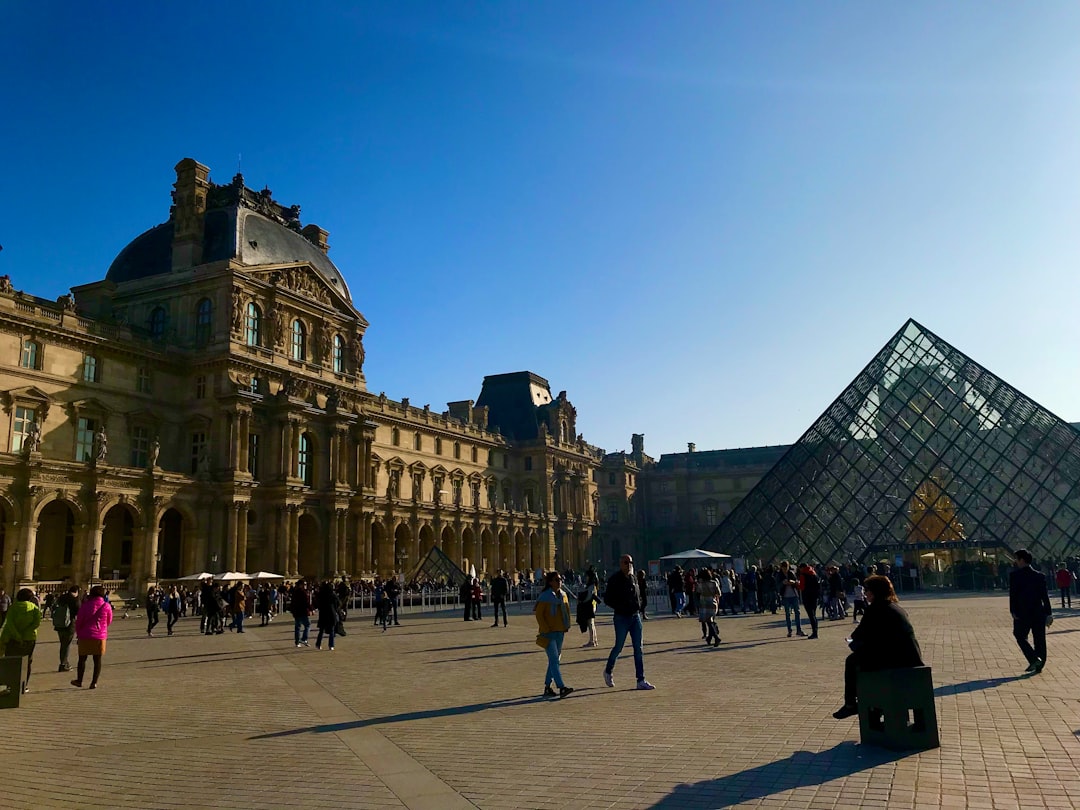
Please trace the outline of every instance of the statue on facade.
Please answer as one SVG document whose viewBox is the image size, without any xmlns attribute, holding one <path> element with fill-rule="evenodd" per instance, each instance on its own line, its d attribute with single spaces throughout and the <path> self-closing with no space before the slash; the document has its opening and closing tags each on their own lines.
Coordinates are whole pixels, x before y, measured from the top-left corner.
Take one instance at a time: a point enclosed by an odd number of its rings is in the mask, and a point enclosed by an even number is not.
<svg viewBox="0 0 1080 810">
<path fill-rule="evenodd" d="M 242 330 L 244 314 L 240 290 L 239 288 L 234 287 L 232 291 L 232 299 L 231 304 L 232 310 L 231 315 L 232 331 L 239 334 Z"/>
<path fill-rule="evenodd" d="M 274 345 L 278 347 L 284 345 L 286 333 L 285 317 L 281 311 L 275 311 L 270 320 L 270 336 Z"/>
<path fill-rule="evenodd" d="M 74 295 L 69 292 L 69 293 L 62 295 L 57 298 L 57 303 L 63 310 L 73 312 L 76 310 L 76 301 Z"/>
<path fill-rule="evenodd" d="M 103 427 L 94 434 L 93 447 L 93 460 L 102 462 L 106 461 L 107 455 L 107 446 L 108 438 L 105 430 Z"/>
<path fill-rule="evenodd" d="M 160 444 L 159 437 L 155 436 L 150 446 L 148 460 L 150 469 L 156 469 L 160 452 Z"/>
<path fill-rule="evenodd" d="M 199 476 L 205 476 L 209 474 L 210 463 L 209 452 L 206 446 L 203 446 L 199 454 L 197 462 L 197 471 Z"/>
<path fill-rule="evenodd" d="M 366 358 L 366 352 L 363 346 L 362 340 L 358 337 L 351 340 L 351 351 L 356 372 L 361 372 Z"/>
<path fill-rule="evenodd" d="M 13 287 L 9 274 L 0 275 L 0 293 L 5 293 L 9 294 L 13 292 Z"/>
<path fill-rule="evenodd" d="M 39 452 L 41 439 L 41 428 L 36 420 L 30 424 L 27 434 L 24 439 L 23 448 L 27 456 L 33 453 Z"/>
</svg>

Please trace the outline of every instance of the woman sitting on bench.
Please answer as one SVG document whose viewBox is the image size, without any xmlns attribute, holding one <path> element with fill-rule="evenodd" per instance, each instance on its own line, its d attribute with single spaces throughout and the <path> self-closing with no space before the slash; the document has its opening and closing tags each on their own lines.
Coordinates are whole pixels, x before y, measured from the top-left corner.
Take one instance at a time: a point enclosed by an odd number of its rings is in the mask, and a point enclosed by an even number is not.
<svg viewBox="0 0 1080 810">
<path fill-rule="evenodd" d="M 906 612 L 900 607 L 891 581 L 885 576 L 875 575 L 867 578 L 864 583 L 866 608 L 862 620 L 849 639 L 852 652 L 846 659 L 844 676 L 845 684 L 844 705 L 832 715 L 837 719 L 843 719 L 858 714 L 857 681 L 858 672 L 923 666 L 920 649 Z"/>
</svg>

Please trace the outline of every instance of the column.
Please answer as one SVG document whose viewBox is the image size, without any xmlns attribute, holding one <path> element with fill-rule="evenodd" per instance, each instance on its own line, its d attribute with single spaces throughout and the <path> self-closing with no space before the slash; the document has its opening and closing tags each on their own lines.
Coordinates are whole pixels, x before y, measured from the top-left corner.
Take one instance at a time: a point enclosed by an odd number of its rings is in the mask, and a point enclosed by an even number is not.
<svg viewBox="0 0 1080 810">
<path fill-rule="evenodd" d="M 336 575 L 339 569 L 339 558 L 338 539 L 339 535 L 338 518 L 337 510 L 328 510 L 328 546 L 326 558 L 331 576 Z"/>
<path fill-rule="evenodd" d="M 348 510 L 344 509 L 337 509 L 336 520 L 338 528 L 337 564 L 344 573 L 352 573 L 347 552 L 347 526 Z"/>
<path fill-rule="evenodd" d="M 294 577 L 298 576 L 299 515 L 299 506 L 292 505 L 288 507 L 289 518 L 287 570 L 289 574 Z"/>
<path fill-rule="evenodd" d="M 146 558 L 143 562 L 143 572 L 145 580 L 138 583 L 140 590 L 145 590 L 145 585 L 150 582 L 157 582 L 160 573 L 157 561 L 157 556 L 159 549 L 159 530 L 151 515 L 143 529 L 144 537 L 142 545 L 146 552 Z"/>
<path fill-rule="evenodd" d="M 103 528 L 100 522 L 100 517 L 95 515 L 90 534 L 90 557 L 88 561 L 91 580 L 100 580 L 101 555 Z"/>
<path fill-rule="evenodd" d="M 24 523 L 21 541 L 18 544 L 20 548 L 20 564 L 14 568 L 13 576 L 15 580 L 14 591 L 19 581 L 29 581 L 33 579 L 33 575 L 36 547 L 37 522 L 32 518 Z M 14 600 L 14 592 L 9 592 L 9 596 Z"/>
<path fill-rule="evenodd" d="M 250 506 L 248 502 L 237 502 L 237 534 L 236 557 L 236 570 L 243 572 L 247 570 L 248 538 L 248 514 Z"/>
<path fill-rule="evenodd" d="M 292 425 L 291 436 L 291 441 L 288 460 L 289 477 L 294 478 L 298 477 L 298 456 L 301 432 L 301 427 L 298 422 Z"/>
<path fill-rule="evenodd" d="M 224 557 L 223 566 L 226 571 L 233 571 L 238 570 L 236 567 L 237 545 L 237 515 L 240 504 L 235 502 L 230 502 L 225 504 L 226 516 L 226 545 Z"/>
<path fill-rule="evenodd" d="M 291 476 L 291 452 L 293 427 L 291 421 L 286 420 L 282 427 L 281 436 L 279 462 L 279 476 L 282 478 L 287 478 Z"/>
<path fill-rule="evenodd" d="M 247 472 L 248 468 L 248 438 L 250 431 L 250 413 L 245 411 L 238 414 L 239 424 L 239 428 L 237 432 L 236 446 L 237 462 L 236 469 L 241 472 Z"/>
</svg>

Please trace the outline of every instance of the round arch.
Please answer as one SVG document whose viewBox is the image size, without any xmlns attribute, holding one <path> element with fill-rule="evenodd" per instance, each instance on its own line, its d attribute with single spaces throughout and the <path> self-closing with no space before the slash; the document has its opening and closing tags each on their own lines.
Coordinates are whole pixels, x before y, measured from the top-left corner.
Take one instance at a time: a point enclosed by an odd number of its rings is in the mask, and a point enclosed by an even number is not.
<svg viewBox="0 0 1080 810">
<path fill-rule="evenodd" d="M 461 555 L 459 559 L 455 560 L 461 567 L 464 572 L 467 573 L 470 565 L 476 565 L 477 559 L 477 553 L 475 535 L 471 527 L 467 526 L 463 528 L 461 535 Z"/>
<path fill-rule="evenodd" d="M 78 579 L 85 574 L 75 557 L 75 535 L 78 516 L 77 504 L 65 498 L 54 498 L 37 510 L 37 528 L 32 569 L 34 578 L 38 580 L 61 580 L 65 575 Z"/>
<path fill-rule="evenodd" d="M 421 528 L 419 534 L 419 554 L 417 561 L 425 556 L 435 545 L 435 539 L 434 532 L 430 525 L 424 524 Z"/>
<path fill-rule="evenodd" d="M 523 570 L 529 566 L 529 551 L 527 542 L 523 531 L 518 530 L 515 535 L 515 555 L 511 564 L 515 570 Z"/>
<path fill-rule="evenodd" d="M 499 568 L 508 569 L 513 562 L 514 552 L 508 532 L 504 529 L 499 531 L 498 540 L 498 550 L 497 559 L 493 562 L 489 561 L 490 569 L 494 570 Z"/>
<path fill-rule="evenodd" d="M 412 532 L 407 522 L 403 521 L 395 528 L 393 554 L 389 564 L 390 570 L 403 573 L 409 566 L 415 562 L 412 550 L 414 543 Z"/>
<path fill-rule="evenodd" d="M 533 570 L 546 568 L 545 555 L 539 537 L 534 530 L 530 536 L 529 544 L 530 552 L 530 566 Z"/>
<path fill-rule="evenodd" d="M 377 575 L 380 571 L 379 562 L 382 559 L 384 568 L 392 557 L 393 551 L 386 528 L 381 520 L 373 520 L 371 524 L 371 568 Z"/>
<path fill-rule="evenodd" d="M 158 530 L 158 551 L 161 555 L 161 561 L 158 566 L 159 576 L 164 579 L 175 579 L 193 572 L 184 572 L 184 566 L 186 546 L 185 539 L 185 526 L 191 525 L 180 510 L 174 507 L 168 507 L 161 515 L 157 522 Z"/>
<path fill-rule="evenodd" d="M 116 502 L 104 512 L 102 523 L 102 535 L 100 561 L 100 571 L 111 579 L 113 570 L 119 572 L 119 578 L 126 579 L 132 575 L 133 559 L 136 540 L 136 528 L 141 524 L 139 512 L 129 504 Z"/>
<path fill-rule="evenodd" d="M 461 545 L 456 533 L 452 527 L 448 525 L 443 528 L 440 540 L 440 546 L 442 550 L 452 562 L 460 567 L 462 563 Z"/>
<path fill-rule="evenodd" d="M 492 532 L 486 528 L 481 531 L 480 556 L 476 563 L 477 573 L 480 574 L 485 566 L 489 567 L 493 565 L 498 550 L 494 542 Z"/>
</svg>

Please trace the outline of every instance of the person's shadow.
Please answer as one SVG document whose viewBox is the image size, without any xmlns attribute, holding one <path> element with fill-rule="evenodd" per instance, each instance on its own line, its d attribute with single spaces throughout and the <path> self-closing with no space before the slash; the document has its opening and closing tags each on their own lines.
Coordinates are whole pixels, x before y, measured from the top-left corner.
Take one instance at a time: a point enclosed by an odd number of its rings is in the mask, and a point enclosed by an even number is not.
<svg viewBox="0 0 1080 810">
<path fill-rule="evenodd" d="M 650 810 L 681 810 L 687 807 L 701 807 L 720 808 L 765 797 L 793 789 L 818 785 L 903 758 L 917 752 L 896 752 L 846 741 L 822 752 L 796 751 L 787 758 L 715 779 L 677 785 L 670 794 L 651 806 Z"/>
</svg>

